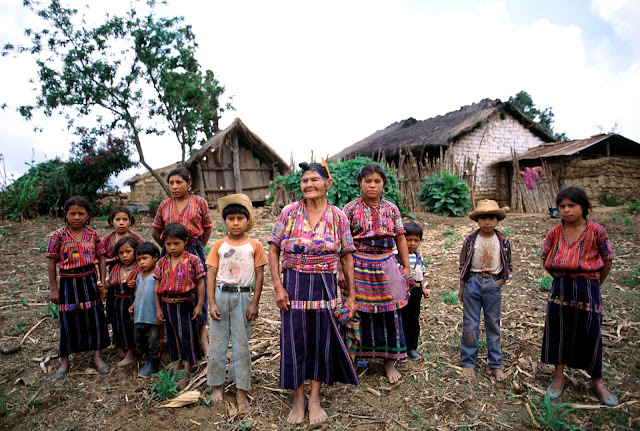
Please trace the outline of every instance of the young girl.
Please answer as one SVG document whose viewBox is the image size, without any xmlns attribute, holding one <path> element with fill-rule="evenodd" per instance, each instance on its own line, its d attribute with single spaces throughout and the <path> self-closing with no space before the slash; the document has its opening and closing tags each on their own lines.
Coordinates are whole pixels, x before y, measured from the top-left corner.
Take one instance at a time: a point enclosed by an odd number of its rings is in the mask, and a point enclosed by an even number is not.
<svg viewBox="0 0 640 431">
<path fill-rule="evenodd" d="M 402 376 L 395 368 L 395 361 L 407 359 L 406 347 L 400 311 L 408 302 L 408 279 L 410 275 L 410 269 L 407 244 L 400 211 L 395 204 L 381 198 L 387 179 L 384 171 L 379 164 L 371 164 L 363 167 L 356 178 L 361 189 L 362 197 L 348 203 L 343 210 L 350 222 L 351 231 L 357 251 L 353 253 L 356 296 L 356 308 L 360 317 L 361 339 L 357 354 L 357 358 L 383 358 L 385 373 L 390 383 L 396 383 Z M 399 259 L 404 269 L 400 265 L 393 252 L 396 245 Z"/>
<path fill-rule="evenodd" d="M 155 296 L 157 321 L 164 323 L 169 348 L 170 358 L 174 362 L 173 371 L 177 372 L 183 368 L 186 372 L 179 384 L 178 389 L 182 390 L 186 387 L 193 366 L 201 358 L 201 354 L 198 336 L 197 319 L 202 314 L 205 286 L 204 281 L 206 274 L 202 262 L 195 256 L 185 250 L 189 237 L 187 230 L 181 223 L 170 223 L 165 228 L 162 233 L 167 254 L 158 261 L 154 274 L 156 281 Z"/>
<path fill-rule="evenodd" d="M 116 365 L 125 366 L 135 361 L 135 355 L 134 322 L 129 310 L 134 301 L 136 280 L 139 272 L 139 268 L 136 261 L 135 253 L 138 243 L 134 237 L 127 236 L 120 239 L 116 244 L 114 250 L 117 257 L 120 263 L 113 266 L 110 276 L 110 284 L 113 288 L 114 294 L 113 345 L 125 352 L 125 357 Z"/>
<path fill-rule="evenodd" d="M 54 232 L 48 246 L 46 255 L 49 259 L 48 272 L 50 287 L 50 299 L 55 304 L 59 304 L 59 321 L 60 329 L 59 348 L 60 366 L 55 375 L 56 380 L 64 380 L 70 369 L 69 355 L 80 351 L 93 351 L 93 359 L 98 371 L 102 374 L 107 374 L 110 369 L 101 356 L 100 350 L 107 347 L 110 343 L 102 303 L 105 293 L 104 288 L 106 267 L 103 247 L 98 233 L 87 226 L 91 213 L 90 203 L 84 198 L 76 196 L 71 198 L 64 204 L 64 214 L 67 226 Z M 100 283 L 96 282 L 96 263 L 99 269 Z M 60 269 L 60 281 L 58 287 L 56 269 Z"/>
<path fill-rule="evenodd" d="M 102 238 L 102 242 L 106 255 L 106 264 L 110 270 L 119 261 L 114 249 L 116 243 L 121 239 L 128 236 L 133 237 L 138 244 L 143 242 L 142 237 L 138 234 L 129 228 L 135 224 L 135 219 L 130 209 L 124 206 L 115 206 L 109 214 L 108 221 L 109 225 L 115 230 Z M 106 313 L 106 319 L 108 324 L 113 324 L 115 310 L 114 307 L 115 299 L 113 286 L 109 283 L 107 287 L 107 294 L 105 307 Z M 121 358 L 125 358 L 125 353 L 120 346 L 116 352 Z"/>
<path fill-rule="evenodd" d="M 545 268 L 554 278 L 548 299 L 541 355 L 543 362 L 555 365 L 554 379 L 546 392 L 552 400 L 558 398 L 564 389 L 565 381 L 563 373 L 565 365 L 585 370 L 591 376 L 594 394 L 607 406 L 616 406 L 619 400 L 604 385 L 602 377 L 602 340 L 601 327 L 602 319 L 601 286 L 611 269 L 613 256 L 605 229 L 600 225 L 587 219 L 591 205 L 584 191 L 576 187 L 568 187 L 559 192 L 556 201 L 563 222 L 550 230 L 546 236 L 541 257 Z"/>
<path fill-rule="evenodd" d="M 186 228 L 188 235 L 185 248 L 189 253 L 198 257 L 204 266 L 206 259 L 203 245 L 208 243 L 211 232 L 212 222 L 207 202 L 204 198 L 194 194 L 191 189 L 192 183 L 191 175 L 185 167 L 173 169 L 168 175 L 168 181 L 173 197 L 165 200 L 159 205 L 153 224 L 153 237 L 159 245 L 163 248 L 161 256 L 166 254 L 162 232 L 166 225 L 175 222 L 181 223 Z M 206 325 L 208 321 L 207 297 L 203 299 L 204 306 L 202 314 L 198 319 L 198 329 L 201 351 L 206 352 L 208 348 Z"/>
</svg>

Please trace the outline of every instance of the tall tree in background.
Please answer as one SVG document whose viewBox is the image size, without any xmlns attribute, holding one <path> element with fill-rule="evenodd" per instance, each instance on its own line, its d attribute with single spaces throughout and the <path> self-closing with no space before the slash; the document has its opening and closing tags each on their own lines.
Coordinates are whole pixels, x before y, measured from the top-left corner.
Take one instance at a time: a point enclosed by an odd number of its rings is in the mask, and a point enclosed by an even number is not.
<svg viewBox="0 0 640 431">
<path fill-rule="evenodd" d="M 39 93 L 34 104 L 21 106 L 18 111 L 27 120 L 32 119 L 34 111 L 42 111 L 47 117 L 58 113 L 67 119 L 69 128 L 96 136 L 107 136 L 115 129 L 125 130 L 134 144 L 141 164 L 146 168 L 170 195 L 166 182 L 146 162 L 142 146 L 142 137 L 146 134 L 162 134 L 166 128 L 161 124 L 166 122 L 181 144 L 184 162 L 186 148 L 192 149 L 200 132 L 206 138 L 216 131 L 220 108 L 218 99 L 224 91 L 209 69 L 203 74 L 195 56 L 196 42 L 190 27 L 182 25 L 183 18 L 158 19 L 154 16 L 155 0 L 146 1 L 150 9 L 147 16 L 141 18 L 136 11 L 137 2 L 125 16 L 106 15 L 103 23 L 91 29 L 77 10 L 63 7 L 59 0 L 53 0 L 41 10 L 35 1 L 24 0 L 25 5 L 45 21 L 45 27 L 37 31 L 26 29 L 25 34 L 32 40 L 29 46 L 4 45 L 3 57 L 12 51 L 32 55 L 38 67 Z M 93 126 L 76 125 L 77 120 L 91 122 Z"/>
<path fill-rule="evenodd" d="M 525 91 L 520 91 L 515 96 L 511 96 L 508 100 L 509 103 L 520 111 L 529 118 L 538 123 L 554 137 L 557 141 L 565 141 L 569 140 L 565 133 L 556 133 L 553 128 L 555 114 L 553 112 L 551 107 L 542 109 L 539 109 L 534 103 L 530 95 Z"/>
</svg>

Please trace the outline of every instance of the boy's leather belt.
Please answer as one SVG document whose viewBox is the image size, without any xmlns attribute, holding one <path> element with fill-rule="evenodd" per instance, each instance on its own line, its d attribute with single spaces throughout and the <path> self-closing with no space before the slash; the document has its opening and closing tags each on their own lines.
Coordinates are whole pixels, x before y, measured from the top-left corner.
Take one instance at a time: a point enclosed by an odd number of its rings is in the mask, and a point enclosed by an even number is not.
<svg viewBox="0 0 640 431">
<path fill-rule="evenodd" d="M 188 296 L 169 296 L 165 295 L 160 297 L 163 302 L 176 304 L 178 303 L 187 302 L 191 302 L 195 300 L 195 294 L 192 294 Z"/>
<path fill-rule="evenodd" d="M 251 286 L 235 285 L 225 283 L 221 283 L 219 286 L 220 290 L 224 292 L 234 293 L 241 292 L 250 292 L 251 290 Z"/>
</svg>

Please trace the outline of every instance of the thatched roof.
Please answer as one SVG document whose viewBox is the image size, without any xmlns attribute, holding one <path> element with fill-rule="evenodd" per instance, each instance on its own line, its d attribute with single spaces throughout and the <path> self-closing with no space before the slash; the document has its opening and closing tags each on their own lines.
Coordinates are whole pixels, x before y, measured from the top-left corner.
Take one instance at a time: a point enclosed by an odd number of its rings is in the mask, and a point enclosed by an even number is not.
<svg viewBox="0 0 640 431">
<path fill-rule="evenodd" d="M 185 166 L 188 169 L 210 151 L 220 147 L 225 144 L 227 136 L 235 133 L 238 135 L 239 145 L 250 148 L 258 157 L 261 161 L 270 165 L 275 163 L 279 173 L 284 174 L 288 172 L 289 168 L 287 163 L 268 145 L 257 135 L 250 130 L 239 118 L 236 118 L 230 126 L 214 135 L 197 151 L 186 161 Z"/>
<path fill-rule="evenodd" d="M 443 115 L 420 121 L 410 118 L 393 124 L 348 147 L 342 151 L 330 157 L 330 160 L 349 159 L 360 155 L 375 158 L 383 152 L 386 158 L 393 158 L 397 156 L 401 148 L 417 153 L 429 148 L 448 147 L 455 140 L 481 126 L 488 118 L 497 113 L 503 112 L 515 118 L 533 133 L 546 142 L 553 142 L 554 138 L 545 130 L 508 103 L 498 100 L 485 99 L 477 103 L 463 107 L 456 111 Z"/>
<path fill-rule="evenodd" d="M 141 174 L 137 174 L 133 177 L 125 181 L 124 184 L 130 186 L 138 182 L 152 177 L 151 173 L 148 171 Z M 153 170 L 157 173 L 162 176 L 166 175 L 172 170 L 183 165 L 179 162 L 167 166 Z"/>
</svg>

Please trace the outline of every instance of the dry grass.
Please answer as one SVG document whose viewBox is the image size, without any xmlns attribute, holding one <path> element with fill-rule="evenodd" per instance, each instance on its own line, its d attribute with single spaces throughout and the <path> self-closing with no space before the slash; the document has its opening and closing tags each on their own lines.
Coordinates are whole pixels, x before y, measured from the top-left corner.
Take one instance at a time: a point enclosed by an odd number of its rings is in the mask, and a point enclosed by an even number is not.
<svg viewBox="0 0 640 431">
<path fill-rule="evenodd" d="M 399 384 L 391 385 L 382 377 L 382 365 L 373 361 L 362 375 L 360 387 L 341 385 L 323 388 L 323 405 L 331 420 L 323 428 L 356 430 L 483 429 L 531 429 L 543 393 L 550 381 L 550 368 L 538 363 L 547 292 L 541 291 L 538 282 L 544 275 L 537 255 L 545 233 L 555 222 L 533 214 L 510 214 L 500 227 L 510 228 L 514 249 L 514 274 L 503 290 L 503 354 L 508 380 L 495 383 L 486 364 L 486 351 L 482 349 L 475 380 L 465 380 L 458 365 L 462 310 L 460 305 L 445 305 L 439 296 L 457 288 L 457 260 L 461 239 L 474 228 L 470 220 L 439 217 L 420 213 L 417 220 L 426 228 L 421 250 L 425 259 L 431 259 L 428 279 L 433 298 L 423 301 L 421 342 L 419 349 L 425 359 L 398 364 L 404 377 Z M 283 424 L 293 399 L 289 392 L 278 389 L 279 361 L 278 339 L 279 317 L 268 275 L 259 318 L 254 326 L 251 344 L 254 355 L 262 355 L 254 360 L 250 412 L 243 416 L 236 412 L 234 386 L 226 386 L 223 403 L 211 404 L 202 363 L 189 389 L 202 392 L 199 403 L 175 409 L 157 409 L 160 403 L 149 399 L 151 380 L 136 377 L 137 367 L 116 368 L 107 376 L 98 375 L 91 367 L 89 353 L 73 355 L 71 374 L 62 382 L 52 382 L 57 364 L 57 321 L 47 316 L 48 290 L 45 253 L 39 249 L 59 221 L 48 219 L 35 222 L 17 223 L 4 222 L 0 228 L 0 359 L 0 426 L 5 429 L 156 429 L 198 427 L 202 429 L 290 429 Z M 607 227 L 616 256 L 613 272 L 603 288 L 604 318 L 604 379 L 624 405 L 616 410 L 601 407 L 590 391 L 590 379 L 581 371 L 568 370 L 569 382 L 561 399 L 584 409 L 567 415 L 564 421 L 588 429 L 627 429 L 640 427 L 640 363 L 638 352 L 640 321 L 640 289 L 631 282 L 638 279 L 640 217 L 632 216 L 629 225 L 612 216 L 622 208 L 597 208 L 593 218 Z M 259 220 L 252 235 L 264 241 L 275 219 L 265 208 L 258 211 Z M 145 217 L 137 228 L 148 239 L 151 220 Z M 117 361 L 114 352 L 108 351 L 105 358 L 112 364 Z M 96 223 L 105 234 L 105 221 Z M 214 229 L 214 239 L 222 236 Z M 444 235 L 447 226 L 453 234 Z M 454 243 L 447 249 L 445 241 Z"/>
</svg>

